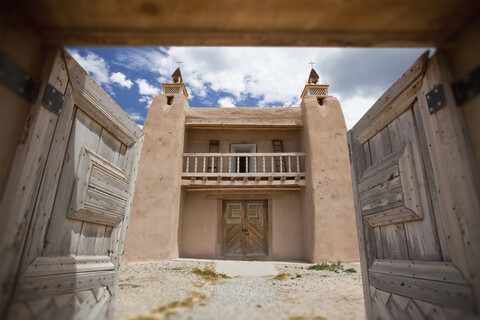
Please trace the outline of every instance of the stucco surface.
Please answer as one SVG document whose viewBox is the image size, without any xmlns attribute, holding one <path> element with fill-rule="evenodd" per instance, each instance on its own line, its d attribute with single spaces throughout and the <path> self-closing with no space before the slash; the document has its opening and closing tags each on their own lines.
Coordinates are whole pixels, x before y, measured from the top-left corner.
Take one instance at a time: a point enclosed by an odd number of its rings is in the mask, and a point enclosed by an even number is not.
<svg viewBox="0 0 480 320">
<path fill-rule="evenodd" d="M 196 153 L 208 152 L 210 140 L 219 140 L 219 152 L 224 153 L 229 153 L 231 144 L 243 143 L 256 144 L 256 150 L 260 153 L 267 153 L 274 152 L 272 140 L 282 140 L 284 149 L 284 152 L 300 152 L 299 136 L 299 130 L 264 130 L 260 131 L 256 130 L 225 130 L 227 129 L 213 130 L 189 129 L 187 132 L 187 152 Z"/>
<path fill-rule="evenodd" d="M 232 127 L 236 126 L 241 127 L 276 127 L 293 126 L 300 127 L 303 125 L 302 112 L 299 107 L 267 108 L 261 107 L 238 107 L 236 108 L 191 108 L 187 110 L 186 119 L 187 126 L 194 127 L 204 127 L 213 126 L 220 127 L 225 126 Z"/>
<path fill-rule="evenodd" d="M 336 98 L 332 97 L 325 98 L 322 107 L 318 103 L 316 97 L 308 96 L 303 99 L 302 104 L 304 115 L 303 143 L 307 153 L 306 162 L 306 185 L 303 196 L 305 217 L 304 223 L 305 233 L 305 247 L 307 260 L 314 262 L 325 261 L 355 261 L 359 259 L 358 246 L 356 238 L 355 215 L 354 211 L 349 159 L 346 137 L 346 126 L 340 104 Z"/>
<path fill-rule="evenodd" d="M 160 95 L 154 99 L 147 115 L 144 127 L 145 136 L 134 199 L 126 245 L 125 256 L 125 261 L 141 261 L 161 259 L 169 259 L 178 257 L 178 244 L 177 237 L 179 220 L 181 185 L 179 174 L 181 170 L 185 128 L 185 109 L 188 105 L 184 96 L 176 96 L 172 105 L 167 105 L 166 96 Z"/>
<path fill-rule="evenodd" d="M 182 244 L 181 257 L 190 258 L 215 258 L 216 252 L 217 226 L 218 228 L 217 215 L 217 200 L 206 197 L 205 193 L 193 192 L 187 192 L 185 200 L 185 207 L 183 215 L 182 240 Z"/>
<path fill-rule="evenodd" d="M 283 193 L 274 193 L 272 196 L 272 237 L 273 260 L 280 261 L 301 261 L 305 260 L 303 244 L 303 222 L 302 205 L 300 196 L 300 192 L 285 192 Z"/>
</svg>

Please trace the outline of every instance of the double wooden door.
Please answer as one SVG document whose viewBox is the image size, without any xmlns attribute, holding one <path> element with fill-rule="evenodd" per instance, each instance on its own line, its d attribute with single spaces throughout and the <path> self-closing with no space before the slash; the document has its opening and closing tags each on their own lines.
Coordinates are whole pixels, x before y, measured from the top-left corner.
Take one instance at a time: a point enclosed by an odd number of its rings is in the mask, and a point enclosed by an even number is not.
<svg viewBox="0 0 480 320">
<path fill-rule="evenodd" d="M 264 200 L 249 200 L 245 201 L 223 201 L 223 240 L 224 256 L 233 257 L 263 257 L 268 256 L 268 201 Z"/>
<path fill-rule="evenodd" d="M 446 67 L 438 54 L 431 58 L 425 53 L 412 66 L 377 102 L 357 124 L 348 133 L 352 164 L 352 177 L 366 308 L 369 319 L 428 319 L 433 318 L 458 319 L 478 316 L 480 280 L 479 274 L 480 262 L 479 231 L 480 227 L 479 200 L 460 114 L 447 79 Z"/>
</svg>

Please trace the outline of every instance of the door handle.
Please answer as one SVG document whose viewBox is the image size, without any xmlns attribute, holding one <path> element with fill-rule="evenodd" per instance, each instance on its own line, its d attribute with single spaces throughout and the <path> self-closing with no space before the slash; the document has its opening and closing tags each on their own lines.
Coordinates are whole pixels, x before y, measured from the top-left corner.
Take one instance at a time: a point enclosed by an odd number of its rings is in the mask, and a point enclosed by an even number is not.
<svg viewBox="0 0 480 320">
<path fill-rule="evenodd" d="M 249 232 L 246 232 L 247 237 L 249 234 Z"/>
<path fill-rule="evenodd" d="M 248 232 L 248 229 L 242 229 L 242 232 Z"/>
</svg>

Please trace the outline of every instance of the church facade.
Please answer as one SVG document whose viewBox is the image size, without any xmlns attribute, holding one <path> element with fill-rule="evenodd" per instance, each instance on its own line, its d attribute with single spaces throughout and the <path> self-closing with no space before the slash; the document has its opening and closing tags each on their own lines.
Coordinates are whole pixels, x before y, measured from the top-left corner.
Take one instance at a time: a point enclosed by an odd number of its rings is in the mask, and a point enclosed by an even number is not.
<svg viewBox="0 0 480 320">
<path fill-rule="evenodd" d="M 358 260 L 358 253 L 349 160 L 344 117 L 338 99 L 328 95 L 328 85 L 320 84 L 318 75 L 313 68 L 301 96 L 301 105 L 296 107 L 191 108 L 187 101 L 188 94 L 179 69 L 172 74 L 172 83 L 163 84 L 162 94 L 155 97 L 149 109 L 144 126 L 145 138 L 127 239 L 125 261 L 141 261 L 178 258 L 192 258 L 330 262 Z"/>
</svg>

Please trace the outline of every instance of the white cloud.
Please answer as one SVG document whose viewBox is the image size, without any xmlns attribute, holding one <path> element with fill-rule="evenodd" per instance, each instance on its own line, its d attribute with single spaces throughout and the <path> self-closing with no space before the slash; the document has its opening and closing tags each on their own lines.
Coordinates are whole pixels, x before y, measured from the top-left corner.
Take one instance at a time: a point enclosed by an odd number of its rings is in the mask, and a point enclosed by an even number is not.
<svg viewBox="0 0 480 320">
<path fill-rule="evenodd" d="M 131 80 L 127 79 L 126 78 L 125 74 L 124 74 L 121 72 L 115 72 L 110 75 L 110 81 L 119 85 L 122 87 L 125 87 L 129 89 L 132 87 L 133 83 Z"/>
<path fill-rule="evenodd" d="M 230 97 L 223 97 L 218 100 L 218 103 L 221 107 L 226 108 L 235 107 L 235 101 Z"/>
<path fill-rule="evenodd" d="M 366 112 L 376 101 L 379 97 L 372 96 L 368 97 L 360 95 L 357 95 L 343 99 L 340 95 L 338 98 L 342 108 L 344 115 L 346 123 L 348 129 L 351 129 L 355 124 Z"/>
<path fill-rule="evenodd" d="M 89 51 L 86 56 L 82 57 L 77 51 L 70 51 L 72 56 L 100 85 L 109 83 L 109 68 L 105 60 L 101 57 Z"/>
<path fill-rule="evenodd" d="M 316 63 L 315 68 L 320 77 L 320 82 L 330 84 L 330 92 L 341 100 L 349 129 L 388 87 L 392 83 L 400 76 L 421 53 L 424 49 L 391 49 L 293 48 L 202 47 L 144 48 L 127 49 L 116 56 L 118 63 L 133 70 L 146 70 L 155 74 L 154 78 L 161 82 L 170 78 L 171 74 L 177 67 L 176 60 L 184 61 L 181 67 L 182 75 L 191 95 L 206 106 L 214 106 L 215 101 L 222 106 L 245 105 L 252 97 L 258 106 L 297 106 L 301 103 L 299 97 L 312 67 L 307 63 L 313 59 Z M 160 90 L 145 81 L 143 90 L 142 99 L 149 99 Z M 208 98 L 213 91 L 216 100 Z"/>
<path fill-rule="evenodd" d="M 116 72 L 110 73 L 110 67 L 105 59 L 92 52 L 88 51 L 87 52 L 86 56 L 81 56 L 78 51 L 74 50 L 70 50 L 70 53 L 75 60 L 93 77 L 95 81 L 105 89 L 111 95 L 116 95 L 111 86 L 113 84 L 130 89 L 134 83 L 131 80 L 127 79 L 125 75 L 121 72 Z"/>
<path fill-rule="evenodd" d="M 138 79 L 134 82 L 136 82 L 139 88 L 139 93 L 142 95 L 149 95 L 154 96 L 160 94 L 161 90 L 157 87 L 150 85 L 146 79 Z"/>
<path fill-rule="evenodd" d="M 146 119 L 138 113 L 136 112 L 127 112 L 127 113 L 131 119 L 133 119 L 135 121 L 140 121 L 142 122 Z"/>
</svg>

